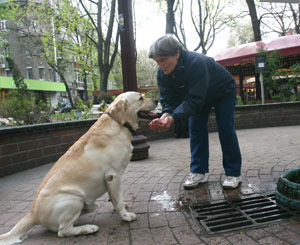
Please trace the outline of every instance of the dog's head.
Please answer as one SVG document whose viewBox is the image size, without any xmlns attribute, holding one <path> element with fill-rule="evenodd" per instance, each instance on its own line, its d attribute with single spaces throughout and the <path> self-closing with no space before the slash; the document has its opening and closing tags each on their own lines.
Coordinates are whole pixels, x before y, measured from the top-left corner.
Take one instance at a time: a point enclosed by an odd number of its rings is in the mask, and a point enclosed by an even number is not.
<svg viewBox="0 0 300 245">
<path fill-rule="evenodd" d="M 138 117 L 140 113 L 146 113 L 151 111 L 155 109 L 157 102 L 152 99 L 148 98 L 144 98 L 140 93 L 136 92 L 125 92 L 116 97 L 116 98 L 110 105 L 105 112 L 109 112 L 113 118 L 115 120 L 122 125 L 129 124 L 134 131 L 138 129 Z"/>
</svg>

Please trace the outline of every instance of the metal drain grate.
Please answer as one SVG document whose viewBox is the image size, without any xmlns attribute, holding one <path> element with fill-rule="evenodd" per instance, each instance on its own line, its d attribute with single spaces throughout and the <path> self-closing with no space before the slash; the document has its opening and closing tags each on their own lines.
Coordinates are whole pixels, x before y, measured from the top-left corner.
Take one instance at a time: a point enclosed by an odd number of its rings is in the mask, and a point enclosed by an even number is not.
<svg viewBox="0 0 300 245">
<path fill-rule="evenodd" d="M 235 200 L 228 200 L 204 205 L 198 204 L 189 206 L 192 216 L 205 228 L 208 233 L 213 234 L 225 232 L 247 228 L 251 228 L 268 224 L 278 222 L 284 219 L 293 217 L 295 214 L 277 205 L 275 198 L 275 194 L 271 194 L 267 195 L 253 195 Z"/>
</svg>

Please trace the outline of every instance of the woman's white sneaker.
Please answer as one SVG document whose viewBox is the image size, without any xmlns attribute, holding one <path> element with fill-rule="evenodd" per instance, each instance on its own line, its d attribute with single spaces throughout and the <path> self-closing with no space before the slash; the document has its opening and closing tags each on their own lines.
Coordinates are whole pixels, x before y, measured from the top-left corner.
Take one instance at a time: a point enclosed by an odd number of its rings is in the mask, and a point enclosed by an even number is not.
<svg viewBox="0 0 300 245">
<path fill-rule="evenodd" d="M 238 187 L 238 186 L 241 182 L 242 181 L 240 175 L 239 177 L 227 176 L 226 177 L 223 183 L 223 188 L 228 189 L 233 189 L 237 187 Z"/>
<path fill-rule="evenodd" d="M 208 176 L 207 172 L 206 174 L 193 173 L 190 173 L 188 176 L 188 177 L 184 184 L 184 189 L 188 190 L 196 188 L 200 183 L 204 183 L 207 182 L 209 174 Z"/>
</svg>

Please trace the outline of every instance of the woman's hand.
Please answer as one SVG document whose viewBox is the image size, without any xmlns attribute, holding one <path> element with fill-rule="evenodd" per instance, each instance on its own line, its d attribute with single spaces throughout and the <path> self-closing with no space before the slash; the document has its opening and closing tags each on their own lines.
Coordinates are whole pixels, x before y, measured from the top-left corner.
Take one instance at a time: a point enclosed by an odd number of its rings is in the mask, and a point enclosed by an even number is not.
<svg viewBox="0 0 300 245">
<path fill-rule="evenodd" d="M 152 130 L 157 131 L 164 130 L 164 131 L 168 130 L 173 123 L 174 123 L 174 119 L 173 118 L 170 114 L 166 113 L 164 113 L 159 119 L 155 119 L 150 122 L 149 126 L 150 126 Z"/>
</svg>

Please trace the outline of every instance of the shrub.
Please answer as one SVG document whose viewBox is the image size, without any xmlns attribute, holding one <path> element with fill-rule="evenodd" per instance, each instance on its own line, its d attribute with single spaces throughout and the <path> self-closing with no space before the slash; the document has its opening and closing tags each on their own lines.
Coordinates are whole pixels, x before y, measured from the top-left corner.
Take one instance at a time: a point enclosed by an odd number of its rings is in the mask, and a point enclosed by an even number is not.
<svg viewBox="0 0 300 245">
<path fill-rule="evenodd" d="M 75 100 L 76 108 L 81 114 L 81 118 L 83 119 L 87 119 L 89 115 L 90 110 L 92 107 L 92 101 L 89 101 L 89 102 L 85 104 L 80 98 L 78 98 Z"/>
<path fill-rule="evenodd" d="M 104 100 L 106 104 L 110 104 L 114 99 L 112 95 L 104 92 L 101 92 L 99 96 L 97 98 L 97 102 L 100 103 Z"/>
<path fill-rule="evenodd" d="M 236 101 L 236 105 L 243 105 L 243 102 L 240 96 L 237 96 Z"/>
<path fill-rule="evenodd" d="M 7 118 L 11 117 L 15 119 L 16 123 L 19 125 L 25 124 L 26 125 L 42 123 L 49 122 L 50 112 L 51 114 L 51 109 L 45 102 L 41 100 L 37 102 L 35 96 L 31 93 L 26 91 L 21 93 L 17 90 L 13 90 L 6 95 L 5 98 L 1 99 L 0 108 L 0 116 Z"/>
<path fill-rule="evenodd" d="M 158 101 L 159 97 L 159 93 L 158 90 L 150 90 L 146 92 L 145 91 L 145 96 L 146 98 L 150 98 L 157 99 Z"/>
</svg>

